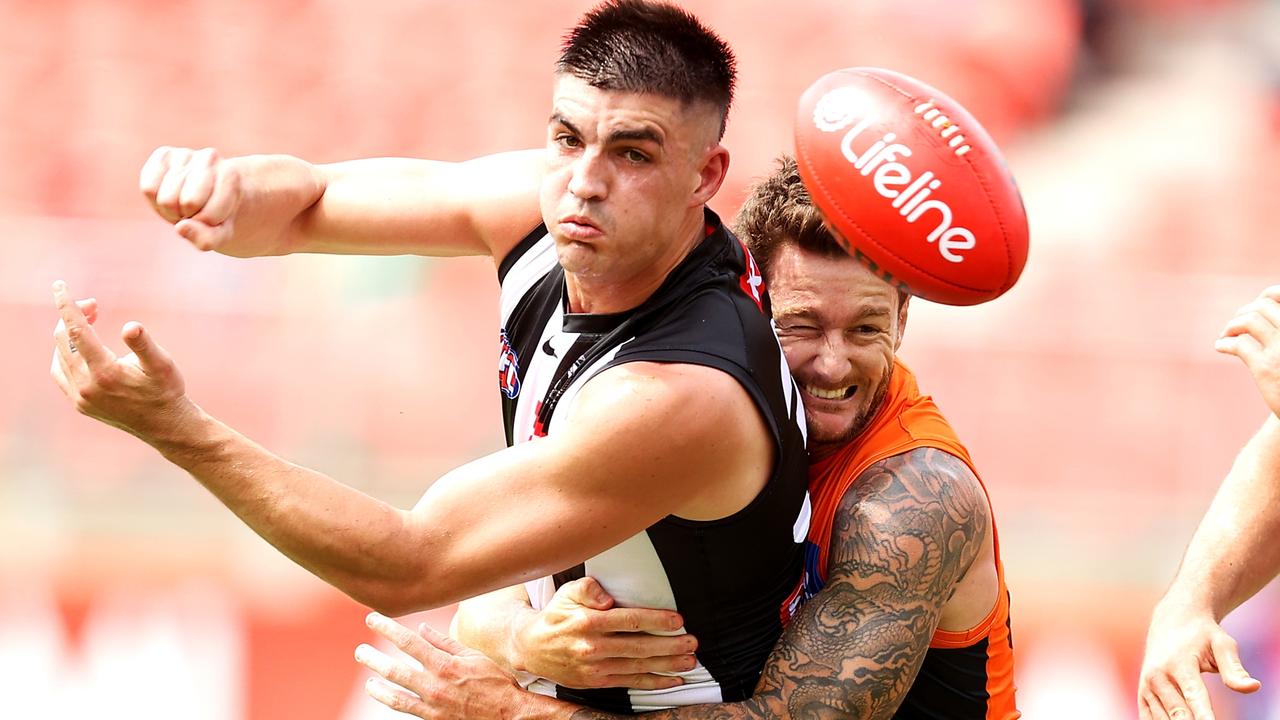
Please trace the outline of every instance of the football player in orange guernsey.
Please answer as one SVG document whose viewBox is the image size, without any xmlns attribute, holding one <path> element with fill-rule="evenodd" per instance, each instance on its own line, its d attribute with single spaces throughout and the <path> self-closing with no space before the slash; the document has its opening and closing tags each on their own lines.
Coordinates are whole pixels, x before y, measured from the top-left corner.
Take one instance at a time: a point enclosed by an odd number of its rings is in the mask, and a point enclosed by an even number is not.
<svg viewBox="0 0 1280 720">
<path fill-rule="evenodd" d="M 840 717 L 870 719 L 1010 720 L 1021 717 L 1016 708 L 1008 597 L 988 498 L 968 453 L 931 399 L 919 391 L 913 373 L 896 358 L 907 318 L 908 297 L 849 257 L 833 240 L 800 181 L 794 162 L 788 159 L 746 201 L 737 228 L 760 265 L 770 291 L 776 328 L 805 406 L 811 463 L 810 492 L 815 502 L 808 546 L 808 601 L 774 649 L 755 695 L 743 703 L 694 706 L 655 713 L 649 717 L 733 718 Z M 513 672 L 532 671 L 567 683 L 618 682 L 617 674 L 645 670 L 646 640 L 643 634 L 615 632 L 643 611 L 612 608 L 602 589 L 588 580 L 563 587 L 556 603 L 537 614 L 517 598 L 492 596 L 463 605 L 454 630 L 468 646 L 479 648 Z M 420 635 L 376 614 L 369 625 L 426 666 L 421 673 L 365 645 L 357 650 L 358 660 L 415 695 L 373 678 L 369 694 L 394 708 L 424 718 L 491 717 L 601 718 L 613 716 L 520 692 L 498 665 L 425 627 Z"/>
<path fill-rule="evenodd" d="M 1214 347 L 1220 352 L 1238 356 L 1250 370 L 1270 412 L 1259 431 L 1240 452 L 1191 541 L 1170 589 L 1156 606 L 1150 626 L 1138 693 L 1139 716 L 1144 720 L 1212 720 L 1214 716 L 1201 672 L 1218 672 L 1227 688 L 1244 693 L 1254 692 L 1262 685 L 1243 668 L 1235 640 L 1218 625 L 1222 618 L 1280 574 L 1280 454 L 1280 285 L 1267 288 L 1255 301 L 1243 307 L 1227 325 Z"/>
</svg>

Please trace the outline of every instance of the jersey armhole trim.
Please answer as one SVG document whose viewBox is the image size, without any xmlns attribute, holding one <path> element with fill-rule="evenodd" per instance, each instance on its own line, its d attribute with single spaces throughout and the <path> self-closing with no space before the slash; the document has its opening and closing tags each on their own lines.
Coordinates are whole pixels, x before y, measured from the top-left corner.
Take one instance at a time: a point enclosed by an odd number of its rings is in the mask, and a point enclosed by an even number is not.
<svg viewBox="0 0 1280 720">
<path fill-rule="evenodd" d="M 505 280 L 506 276 L 518 260 L 532 247 L 548 233 L 545 224 L 539 224 L 523 237 L 500 262 L 497 269 L 498 279 L 500 284 Z"/>
<path fill-rule="evenodd" d="M 995 603 L 987 615 L 976 626 L 964 631 L 958 631 L 936 630 L 929 643 L 929 648 L 950 649 L 963 648 L 971 646 L 990 635 L 990 631 L 1001 614 L 1003 606 L 1007 603 L 1007 596 L 1002 585 L 997 590 L 997 595 Z"/>
</svg>

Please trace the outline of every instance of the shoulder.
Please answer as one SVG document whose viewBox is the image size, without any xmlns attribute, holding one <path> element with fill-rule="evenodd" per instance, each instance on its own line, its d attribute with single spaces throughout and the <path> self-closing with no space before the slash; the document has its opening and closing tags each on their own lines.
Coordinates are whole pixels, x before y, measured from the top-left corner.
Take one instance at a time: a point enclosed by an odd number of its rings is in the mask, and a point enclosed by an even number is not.
<svg viewBox="0 0 1280 720">
<path fill-rule="evenodd" d="M 879 499 L 898 493 L 907 493 L 920 499 L 939 499 L 953 496 L 971 500 L 981 499 L 985 505 L 985 493 L 980 482 L 966 462 L 943 449 L 932 447 L 919 447 L 878 461 L 863 470 L 851 484 L 842 499 L 842 508 L 854 508 L 860 502 Z"/>
<path fill-rule="evenodd" d="M 752 446 L 763 438 L 757 423 L 744 422 L 744 416 L 756 414 L 752 401 L 740 383 L 725 372 L 706 366 L 675 362 L 646 362 L 636 361 L 614 366 L 587 381 L 575 399 L 564 427 L 573 434 L 605 435 L 636 441 L 644 440 L 647 444 L 658 443 L 675 452 L 690 451 L 702 455 L 739 450 Z"/>
<path fill-rule="evenodd" d="M 746 392 L 735 378 L 714 367 L 692 363 L 631 361 L 610 367 L 589 380 L 583 387 L 575 403 L 573 415 L 605 412 L 614 415 L 619 414 L 677 418 L 697 428 L 708 422 L 719 422 L 732 416 L 736 404 L 749 402 Z"/>
</svg>

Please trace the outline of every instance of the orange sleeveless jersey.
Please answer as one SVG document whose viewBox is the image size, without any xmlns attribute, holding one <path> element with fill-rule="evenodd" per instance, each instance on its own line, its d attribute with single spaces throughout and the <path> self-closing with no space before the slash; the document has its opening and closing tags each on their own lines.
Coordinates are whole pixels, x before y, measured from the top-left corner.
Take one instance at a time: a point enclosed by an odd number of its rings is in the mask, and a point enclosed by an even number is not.
<svg viewBox="0 0 1280 720">
<path fill-rule="evenodd" d="M 895 719 L 1012 720 L 1022 717 L 1015 705 L 1012 643 L 1009 618 L 1009 596 L 1005 583 L 998 538 L 993 517 L 992 533 L 999 586 L 996 605 L 981 623 L 963 632 L 936 631 L 931 640 L 922 668 L 897 713 Z M 931 398 L 920 393 L 913 373 L 902 363 L 896 362 L 885 401 L 866 430 L 857 439 L 837 451 L 814 462 L 810 468 L 810 492 L 814 506 L 809 535 L 810 578 L 815 571 L 825 585 L 833 519 L 844 494 L 865 470 L 878 461 L 922 447 L 938 448 L 959 458 L 982 480 L 969 455 Z"/>
</svg>

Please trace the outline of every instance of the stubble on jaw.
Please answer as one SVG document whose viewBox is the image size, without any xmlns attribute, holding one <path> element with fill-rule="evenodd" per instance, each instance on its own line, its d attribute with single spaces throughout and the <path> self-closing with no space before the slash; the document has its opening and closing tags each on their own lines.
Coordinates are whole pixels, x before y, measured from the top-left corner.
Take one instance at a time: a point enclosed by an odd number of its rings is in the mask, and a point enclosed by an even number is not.
<svg viewBox="0 0 1280 720">
<path fill-rule="evenodd" d="M 865 409 L 856 416 L 848 428 L 829 439 L 817 437 L 810 434 L 810 454 L 828 452 L 853 440 L 863 433 L 884 403 L 893 374 L 892 366 L 889 372 L 876 389 L 871 401 Z"/>
</svg>

